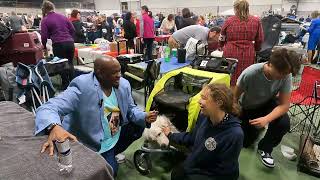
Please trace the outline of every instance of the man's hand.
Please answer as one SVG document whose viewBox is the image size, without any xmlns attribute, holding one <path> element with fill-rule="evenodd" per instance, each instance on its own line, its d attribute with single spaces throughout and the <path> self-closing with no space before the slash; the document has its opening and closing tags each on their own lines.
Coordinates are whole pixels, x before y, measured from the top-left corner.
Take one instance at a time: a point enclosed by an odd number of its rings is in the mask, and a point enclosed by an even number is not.
<svg viewBox="0 0 320 180">
<path fill-rule="evenodd" d="M 162 131 L 167 137 L 171 131 L 170 127 L 168 126 L 163 128 L 162 127 Z"/>
<path fill-rule="evenodd" d="M 57 125 L 55 126 L 54 126 L 49 135 L 48 139 L 43 145 L 41 151 L 41 153 L 45 152 L 48 147 L 49 149 L 49 155 L 52 156 L 53 156 L 54 148 L 53 141 L 57 140 L 62 142 L 66 140 L 67 138 L 74 141 L 77 141 L 77 138 L 62 128 L 61 126 Z"/>
<path fill-rule="evenodd" d="M 257 118 L 253 120 L 250 120 L 249 122 L 250 124 L 259 128 L 262 128 L 266 126 L 269 122 L 269 120 L 265 117 L 259 117 L 261 118 Z"/>
<path fill-rule="evenodd" d="M 158 113 L 158 111 L 150 111 L 149 113 L 148 111 L 146 118 L 146 122 L 151 123 L 156 121 Z"/>
</svg>

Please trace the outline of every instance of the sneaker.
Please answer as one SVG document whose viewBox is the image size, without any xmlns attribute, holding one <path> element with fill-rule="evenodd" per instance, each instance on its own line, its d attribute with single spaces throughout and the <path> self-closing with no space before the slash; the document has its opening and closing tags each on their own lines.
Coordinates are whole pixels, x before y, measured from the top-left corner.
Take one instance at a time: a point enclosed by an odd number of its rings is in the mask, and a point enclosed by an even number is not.
<svg viewBox="0 0 320 180">
<path fill-rule="evenodd" d="M 124 163 L 126 159 L 125 155 L 123 154 L 117 154 L 115 157 L 118 164 Z"/>
<path fill-rule="evenodd" d="M 270 168 L 274 168 L 275 166 L 273 157 L 271 156 L 272 155 L 261 150 L 258 150 L 259 155 L 260 153 L 262 163 L 267 167 Z"/>
</svg>

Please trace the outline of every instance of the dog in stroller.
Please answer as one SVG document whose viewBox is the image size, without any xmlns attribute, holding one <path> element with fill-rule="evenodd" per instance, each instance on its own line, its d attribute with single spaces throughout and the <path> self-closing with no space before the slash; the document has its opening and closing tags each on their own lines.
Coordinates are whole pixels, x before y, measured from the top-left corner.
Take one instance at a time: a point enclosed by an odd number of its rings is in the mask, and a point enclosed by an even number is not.
<svg viewBox="0 0 320 180">
<path fill-rule="evenodd" d="M 154 148 L 165 148 L 169 146 L 169 140 L 167 136 L 162 132 L 162 128 L 166 127 L 170 127 L 170 129 L 171 131 L 176 133 L 179 132 L 173 124 L 171 123 L 169 118 L 164 115 L 159 115 L 156 121 L 152 123 L 150 128 L 146 128 L 143 133 L 143 137 L 144 137 L 146 142 L 147 142 Z"/>
<path fill-rule="evenodd" d="M 230 75 L 223 73 L 217 73 L 199 70 L 186 67 L 179 69 L 167 73 L 157 82 L 149 97 L 146 107 L 146 111 L 155 110 L 159 111 L 159 115 L 156 121 L 151 124 L 151 128 L 145 130 L 144 135 L 146 140 L 140 149 L 135 152 L 134 157 L 134 163 L 136 168 L 141 174 L 146 175 L 151 172 L 152 166 L 150 155 L 152 153 L 176 153 L 187 152 L 187 148 L 170 144 L 168 138 L 163 133 L 161 127 L 168 126 L 172 127 L 172 131 L 191 132 L 197 121 L 200 110 L 199 99 L 200 101 L 200 92 L 205 84 L 214 83 L 224 83 L 229 86 L 230 80 Z"/>
</svg>

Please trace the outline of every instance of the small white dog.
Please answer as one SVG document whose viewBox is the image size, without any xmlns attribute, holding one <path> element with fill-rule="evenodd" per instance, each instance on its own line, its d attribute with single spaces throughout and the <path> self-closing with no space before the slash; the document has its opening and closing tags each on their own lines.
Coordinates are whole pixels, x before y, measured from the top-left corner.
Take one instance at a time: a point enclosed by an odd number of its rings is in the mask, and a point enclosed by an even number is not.
<svg viewBox="0 0 320 180">
<path fill-rule="evenodd" d="M 166 135 L 162 132 L 162 128 L 166 127 L 170 127 L 171 131 L 172 132 L 174 133 L 179 132 L 173 125 L 167 117 L 163 115 L 159 115 L 156 120 L 156 121 L 152 123 L 150 128 L 145 128 L 144 133 L 143 131 L 143 136 L 146 140 L 154 143 L 160 146 L 161 147 L 167 147 L 169 144 L 169 140 Z"/>
</svg>

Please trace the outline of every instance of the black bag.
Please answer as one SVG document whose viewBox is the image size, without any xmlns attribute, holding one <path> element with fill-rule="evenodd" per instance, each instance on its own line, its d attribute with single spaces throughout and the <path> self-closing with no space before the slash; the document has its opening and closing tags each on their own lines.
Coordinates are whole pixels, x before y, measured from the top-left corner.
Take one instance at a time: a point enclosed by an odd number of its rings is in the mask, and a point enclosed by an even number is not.
<svg viewBox="0 0 320 180">
<path fill-rule="evenodd" d="M 213 72 L 220 73 L 232 74 L 233 73 L 235 69 L 237 64 L 237 60 L 233 59 L 223 58 L 219 57 L 207 56 L 198 56 L 191 64 L 191 66 L 195 69 L 196 69 Z"/>
<path fill-rule="evenodd" d="M 2 44 L 11 36 L 12 32 L 10 28 L 6 26 L 1 23 L 0 24 L 0 45 Z"/>
</svg>

